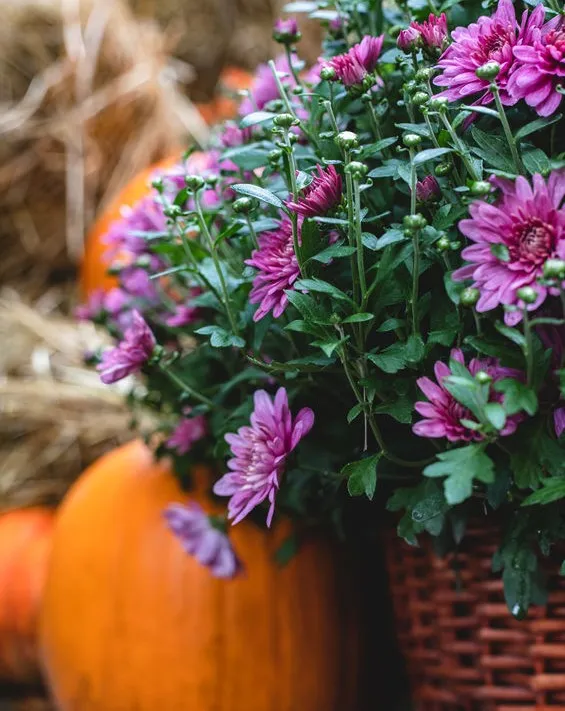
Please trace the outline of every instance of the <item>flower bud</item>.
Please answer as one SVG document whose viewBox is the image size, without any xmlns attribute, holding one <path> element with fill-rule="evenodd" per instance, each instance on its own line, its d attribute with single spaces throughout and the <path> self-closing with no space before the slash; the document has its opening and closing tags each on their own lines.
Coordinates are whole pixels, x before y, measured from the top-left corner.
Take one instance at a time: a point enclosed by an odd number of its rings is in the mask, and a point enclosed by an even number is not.
<svg viewBox="0 0 565 711">
<path fill-rule="evenodd" d="M 358 139 L 357 134 L 349 131 L 344 131 L 339 133 L 335 140 L 337 145 L 342 148 L 346 150 L 350 150 L 358 147 L 359 143 Z"/>
<path fill-rule="evenodd" d="M 284 113 L 278 115 L 274 117 L 273 122 L 276 126 L 285 128 L 289 128 L 295 125 L 298 125 L 299 121 L 290 113 Z"/>
<path fill-rule="evenodd" d="M 407 54 L 408 54 L 417 49 L 421 42 L 421 35 L 419 31 L 413 27 L 409 27 L 400 31 L 397 40 L 397 45 L 400 50 Z"/>
<path fill-rule="evenodd" d="M 334 68 L 327 65 L 321 68 L 320 75 L 321 79 L 327 81 L 332 81 L 336 79 L 336 73 Z"/>
<path fill-rule="evenodd" d="M 165 217 L 173 219 L 177 218 L 181 216 L 183 212 L 182 208 L 179 205 L 171 204 L 163 208 L 163 213 Z"/>
<path fill-rule="evenodd" d="M 447 236 L 441 236 L 436 243 L 436 246 L 439 251 L 447 251 L 451 248 L 451 244 Z"/>
<path fill-rule="evenodd" d="M 280 19 L 276 21 L 273 30 L 273 39 L 278 42 L 284 45 L 290 45 L 298 42 L 301 38 L 301 33 L 299 32 L 297 22 L 295 18 L 291 18 L 287 19 Z"/>
<path fill-rule="evenodd" d="M 431 67 L 422 67 L 416 72 L 415 79 L 420 82 L 424 82 L 429 81 L 433 77 L 434 73 L 434 69 Z"/>
<path fill-rule="evenodd" d="M 406 147 L 416 147 L 422 143 L 422 137 L 416 134 L 409 133 L 403 136 L 403 142 Z"/>
<path fill-rule="evenodd" d="M 562 280 L 565 279 L 565 261 L 560 259 L 549 259 L 545 262 L 543 271 L 544 277 L 548 278 L 553 278 Z"/>
<path fill-rule="evenodd" d="M 412 97 L 412 103 L 416 106 L 421 106 L 425 104 L 429 101 L 429 96 L 426 92 L 418 91 Z"/>
<path fill-rule="evenodd" d="M 489 61 L 484 64 L 476 69 L 475 73 L 478 78 L 491 81 L 495 79 L 498 75 L 501 68 L 499 63 L 495 61 Z"/>
<path fill-rule="evenodd" d="M 368 171 L 368 167 L 364 163 L 357 161 L 352 161 L 345 166 L 345 172 L 351 174 L 354 179 L 361 180 L 366 176 Z"/>
<path fill-rule="evenodd" d="M 438 164 L 434 168 L 434 172 L 436 176 L 441 177 L 447 175 L 452 171 L 453 167 L 452 163 L 446 162 Z"/>
<path fill-rule="evenodd" d="M 185 183 L 188 189 L 195 193 L 197 191 L 204 187 L 205 182 L 204 179 L 198 175 L 189 175 L 185 177 Z"/>
<path fill-rule="evenodd" d="M 270 151 L 268 155 L 268 159 L 270 163 L 278 163 L 282 157 L 283 153 L 283 151 L 279 148 Z"/>
<path fill-rule="evenodd" d="M 478 301 L 480 297 L 480 293 L 478 289 L 473 287 L 467 287 L 461 292 L 460 299 L 462 305 L 467 307 L 471 307 L 475 305 Z"/>
<path fill-rule="evenodd" d="M 216 187 L 220 179 L 220 176 L 214 173 L 212 173 L 205 178 L 205 181 L 208 186 L 212 188 Z"/>
<path fill-rule="evenodd" d="M 516 294 L 519 300 L 523 301 L 526 304 L 534 304 L 538 297 L 538 292 L 532 287 L 525 286 L 517 290 Z"/>
<path fill-rule="evenodd" d="M 479 384 L 484 385 L 491 383 L 493 379 L 491 375 L 487 372 L 483 370 L 479 370 L 475 375 L 475 379 Z"/>
<path fill-rule="evenodd" d="M 151 181 L 151 186 L 161 194 L 163 193 L 164 189 L 164 183 L 162 178 L 161 177 L 157 177 Z"/>
<path fill-rule="evenodd" d="M 487 181 L 476 181 L 471 184 L 470 189 L 471 194 L 475 196 L 482 196 L 486 195 L 490 193 L 492 189 L 492 185 Z"/>
<path fill-rule="evenodd" d="M 233 209 L 236 214 L 249 214 L 257 206 L 256 201 L 249 197 L 241 197 L 234 201 L 233 205 Z"/>
<path fill-rule="evenodd" d="M 437 201 L 441 196 L 441 190 L 438 181 L 434 176 L 428 175 L 421 181 L 417 181 L 416 186 L 416 192 L 417 200 L 421 203 L 432 203 Z"/>
<path fill-rule="evenodd" d="M 445 110 L 449 102 L 446 97 L 435 96 L 430 98 L 429 108 L 435 111 L 441 112 Z"/>
<path fill-rule="evenodd" d="M 406 215 L 403 220 L 404 227 L 408 229 L 413 231 L 417 230 L 422 229 L 427 225 L 427 221 L 425 217 L 419 213 L 410 215 Z"/>
</svg>

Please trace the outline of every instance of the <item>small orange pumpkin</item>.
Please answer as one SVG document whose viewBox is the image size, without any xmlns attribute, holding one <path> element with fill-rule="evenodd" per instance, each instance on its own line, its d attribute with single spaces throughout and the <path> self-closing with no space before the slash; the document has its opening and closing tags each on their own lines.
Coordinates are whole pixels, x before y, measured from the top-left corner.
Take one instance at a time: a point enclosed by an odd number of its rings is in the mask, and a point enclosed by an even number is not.
<svg viewBox="0 0 565 711">
<path fill-rule="evenodd" d="M 14 683 L 30 683 L 36 681 L 39 676 L 37 653 L 37 628 L 39 608 L 44 586 L 50 549 L 54 515 L 50 509 L 36 507 L 10 511 L 0 515 L 0 604 L 0 679 Z"/>
<path fill-rule="evenodd" d="M 163 510 L 168 503 L 188 500 L 164 462 L 155 462 L 149 450 L 137 440 L 104 456 L 82 475 L 64 500 L 57 521 L 41 620 L 41 655 L 48 682 L 59 711 L 178 711 L 183 708 L 204 711 L 343 711 L 355 709 L 357 629 L 350 614 L 356 605 L 342 595 L 347 574 L 337 565 L 335 550 L 323 540 L 310 540 L 285 567 L 276 566 L 272 556 L 289 528 L 282 524 L 272 534 L 244 521 L 231 530 L 234 546 L 246 565 L 245 576 L 232 580 L 217 580 L 193 558 L 186 555 L 164 521 Z M 191 496 L 210 509 L 210 502 L 200 494 Z"/>
</svg>

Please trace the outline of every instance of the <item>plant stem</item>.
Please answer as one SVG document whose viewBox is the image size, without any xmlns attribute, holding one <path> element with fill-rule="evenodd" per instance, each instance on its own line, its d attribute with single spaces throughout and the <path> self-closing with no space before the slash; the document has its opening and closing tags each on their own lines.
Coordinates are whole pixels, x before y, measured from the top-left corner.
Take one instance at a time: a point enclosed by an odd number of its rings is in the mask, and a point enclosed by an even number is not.
<svg viewBox="0 0 565 711">
<path fill-rule="evenodd" d="M 412 285 L 411 303 L 412 317 L 412 331 L 415 337 L 418 333 L 419 326 L 418 307 L 419 285 L 420 259 L 419 229 L 414 229 L 412 234 L 413 250 L 413 262 Z M 416 215 L 416 202 L 417 196 L 416 192 L 417 180 L 417 170 L 414 164 L 415 152 L 413 148 L 409 149 L 411 163 L 410 186 L 411 193 L 410 200 L 410 207 L 411 215 Z"/>
<path fill-rule="evenodd" d="M 449 133 L 455 147 L 473 181 L 478 181 L 481 177 L 477 173 L 470 158 L 470 154 L 466 146 L 461 141 L 455 130 L 447 117 L 443 111 L 440 111 L 440 116 L 444 125 Z"/>
<path fill-rule="evenodd" d="M 286 153 L 288 161 L 288 176 L 293 200 L 295 203 L 298 199 L 298 190 L 296 176 L 297 168 L 292 144 L 290 143 L 288 131 L 285 136 Z M 298 215 L 293 209 L 290 213 L 294 250 L 301 276 L 304 276 L 301 255 L 300 245 L 298 235 Z"/>
<path fill-rule="evenodd" d="M 495 82 L 492 82 L 491 86 L 491 90 L 493 94 L 496 106 L 503 129 L 505 136 L 511 152 L 512 157 L 517 173 L 523 174 L 524 170 L 510 126 L 503 106 L 501 102 L 499 89 Z"/>
<path fill-rule="evenodd" d="M 255 248 L 255 249 L 259 249 L 259 246 L 257 236 L 251 219 L 249 215 L 247 213 L 246 216 L 246 221 L 248 226 L 251 239 L 252 242 Z"/>
<path fill-rule="evenodd" d="M 184 392 L 188 394 L 195 399 L 211 408 L 217 407 L 214 402 L 194 389 L 160 362 L 159 366 L 160 370 L 174 383 Z"/>
<path fill-rule="evenodd" d="M 232 330 L 235 335 L 239 335 L 235 319 L 232 312 L 230 300 L 224 275 L 216 250 L 212 236 L 209 230 L 203 214 L 200 199 L 200 195 L 197 191 L 194 195 L 195 205 L 200 224 L 201 230 L 205 234 L 208 241 L 211 255 L 220 283 L 223 297 L 223 301 Z"/>
<path fill-rule="evenodd" d="M 351 248 L 355 246 L 356 224 L 354 209 L 353 178 L 347 169 L 345 172 L 346 184 L 347 214 L 348 212 L 348 237 Z M 350 258 L 351 262 L 353 289 L 355 303 L 359 305 L 359 293 L 360 277 L 354 256 L 353 254 Z M 350 154 L 348 150 L 344 149 L 344 161 L 346 168 L 350 161 Z"/>
<path fill-rule="evenodd" d="M 364 262 L 364 248 L 362 240 L 361 208 L 360 193 L 360 188 L 358 179 L 353 178 L 354 204 L 354 216 L 355 234 L 357 253 L 357 264 L 361 293 L 361 308 L 363 309 L 366 302 L 367 294 L 366 276 Z"/>
<path fill-rule="evenodd" d="M 198 264 L 191 252 L 185 230 L 181 229 L 180 232 L 181 242 L 188 260 L 193 268 L 193 272 L 197 278 L 201 280 L 208 289 L 214 294 L 220 304 L 222 301 L 221 296 L 205 275 L 201 273 L 198 267 Z"/>
<path fill-rule="evenodd" d="M 524 351 L 527 369 L 527 385 L 531 386 L 533 378 L 534 369 L 533 348 L 532 330 L 528 315 L 527 308 L 523 308 L 523 313 L 524 335 L 526 341 Z"/>
<path fill-rule="evenodd" d="M 297 86 L 301 86 L 301 82 L 295 67 L 292 61 L 292 52 L 291 47 L 287 44 L 285 44 L 285 51 L 290 70 L 295 81 Z"/>
<path fill-rule="evenodd" d="M 338 135 L 339 133 L 339 129 L 332 105 L 329 100 L 324 100 L 323 105 L 328 114 L 331 123 L 333 128 Z"/>
<path fill-rule="evenodd" d="M 279 94 L 285 105 L 286 111 L 294 117 L 299 123 L 300 128 L 315 147 L 318 145 L 315 136 L 312 135 L 303 121 L 299 119 L 282 83 L 278 74 L 274 61 L 270 59 L 268 65 L 273 75 Z"/>
</svg>

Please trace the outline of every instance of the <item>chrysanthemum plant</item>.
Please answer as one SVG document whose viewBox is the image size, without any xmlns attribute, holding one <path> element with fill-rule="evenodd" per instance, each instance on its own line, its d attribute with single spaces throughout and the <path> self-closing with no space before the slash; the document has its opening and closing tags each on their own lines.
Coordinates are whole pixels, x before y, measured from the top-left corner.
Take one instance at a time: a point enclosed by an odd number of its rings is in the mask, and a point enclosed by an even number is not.
<svg viewBox="0 0 565 711">
<path fill-rule="evenodd" d="M 98 368 L 105 383 L 141 371 L 146 388 L 130 397 L 162 413 L 161 453 L 174 455 L 180 477 L 188 476 L 190 459 L 219 461 L 213 493 L 227 499 L 227 520 L 209 519 L 199 507 L 174 506 L 166 517 L 188 550 L 219 575 L 230 576 L 242 569 L 223 534 L 250 514 L 271 525 L 272 516 L 292 515 L 302 527 L 329 523 L 348 536 L 368 535 L 385 520 L 384 508 L 396 513 L 399 535 L 416 546 L 420 533 L 436 536 L 441 548 L 460 544 L 466 525 L 500 525 L 500 546 L 493 565 L 502 572 L 509 607 L 517 616 L 544 598 L 542 569 L 554 543 L 565 538 L 564 354 L 565 316 L 565 124 L 561 113 L 565 88 L 565 22 L 561 3 L 457 0 L 406 0 L 391 6 L 378 0 L 292 3 L 287 11 L 308 13 L 328 28 L 319 65 L 306 69 L 294 53 L 300 37 L 295 20 L 280 20 L 274 31 L 282 56 L 259 69 L 236 121 L 219 127 L 206 153 L 187 154 L 175 170 L 155 176 L 153 195 L 129 211 L 107 236 L 121 288 L 95 297 L 86 311 L 107 324 L 120 343 L 100 357 Z"/>
</svg>

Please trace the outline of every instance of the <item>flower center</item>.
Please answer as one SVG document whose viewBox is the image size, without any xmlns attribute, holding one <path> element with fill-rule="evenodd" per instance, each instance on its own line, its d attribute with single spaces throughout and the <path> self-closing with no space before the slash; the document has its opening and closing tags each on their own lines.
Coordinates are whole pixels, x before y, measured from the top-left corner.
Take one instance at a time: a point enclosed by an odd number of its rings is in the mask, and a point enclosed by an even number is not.
<svg viewBox="0 0 565 711">
<path fill-rule="evenodd" d="M 481 64 L 493 59 L 497 59 L 501 50 L 507 45 L 513 43 L 513 38 L 506 27 L 499 25 L 492 29 L 492 33 L 480 39 L 479 60 Z"/>
<path fill-rule="evenodd" d="M 565 29 L 560 29 L 558 30 L 552 30 L 547 34 L 546 39 L 546 45 L 553 45 L 557 50 L 563 54 L 565 54 Z"/>
<path fill-rule="evenodd" d="M 555 230 L 553 226 L 542 221 L 540 218 L 532 217 L 528 221 L 515 225 L 513 229 L 512 240 L 513 244 L 509 245 L 509 250 L 512 261 L 519 261 L 537 265 L 543 264 L 553 251 L 555 242 Z"/>
</svg>

